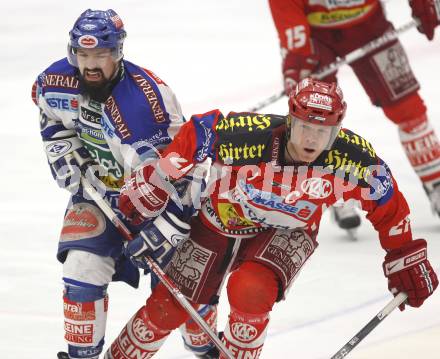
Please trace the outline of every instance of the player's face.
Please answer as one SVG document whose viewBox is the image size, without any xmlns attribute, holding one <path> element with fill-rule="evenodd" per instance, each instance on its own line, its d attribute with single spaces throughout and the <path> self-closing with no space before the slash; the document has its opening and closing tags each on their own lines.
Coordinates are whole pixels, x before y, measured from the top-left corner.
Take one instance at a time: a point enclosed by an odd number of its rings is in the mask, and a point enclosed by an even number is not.
<svg viewBox="0 0 440 359">
<path fill-rule="evenodd" d="M 113 58 L 111 49 L 102 48 L 88 49 L 79 48 L 77 51 L 77 59 L 80 72 L 87 84 L 95 87 L 99 87 L 109 81 L 113 76 L 117 68 L 117 63 Z"/>
<path fill-rule="evenodd" d="M 332 133 L 333 127 L 313 124 L 300 120 L 292 121 L 291 134 L 289 146 L 289 152 L 295 161 L 304 162 L 311 163 L 326 149 L 329 144 Z"/>
</svg>

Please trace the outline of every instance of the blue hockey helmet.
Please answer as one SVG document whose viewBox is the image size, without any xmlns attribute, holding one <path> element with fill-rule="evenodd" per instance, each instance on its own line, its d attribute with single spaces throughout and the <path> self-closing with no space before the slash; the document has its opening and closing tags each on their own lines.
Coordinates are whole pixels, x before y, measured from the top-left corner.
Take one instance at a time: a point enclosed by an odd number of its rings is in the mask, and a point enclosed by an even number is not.
<svg viewBox="0 0 440 359">
<path fill-rule="evenodd" d="M 70 40 L 68 46 L 68 62 L 74 66 L 78 67 L 76 52 L 78 48 L 108 48 L 112 49 L 112 54 L 116 62 L 123 58 L 123 43 L 126 36 L 126 32 L 122 21 L 118 14 L 113 9 L 103 10 L 94 10 L 88 9 L 79 16 L 69 34 Z"/>
</svg>

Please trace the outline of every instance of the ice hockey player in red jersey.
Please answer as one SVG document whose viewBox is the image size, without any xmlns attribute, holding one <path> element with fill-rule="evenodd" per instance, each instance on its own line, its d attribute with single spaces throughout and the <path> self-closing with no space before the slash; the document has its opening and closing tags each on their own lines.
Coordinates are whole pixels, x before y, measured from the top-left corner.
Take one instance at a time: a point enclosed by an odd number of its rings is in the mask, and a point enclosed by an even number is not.
<svg viewBox="0 0 440 359">
<path fill-rule="evenodd" d="M 164 202 L 171 200 L 158 178 L 159 171 L 172 181 L 186 174 L 195 164 L 210 158 L 212 162 L 210 178 L 201 202 L 194 200 L 196 206 L 201 205 L 198 215 L 192 218 L 190 238 L 179 245 L 165 271 L 188 299 L 194 303 L 215 303 L 225 278 L 230 274 L 227 284 L 230 312 L 222 340 L 235 358 L 258 358 L 262 350 L 269 322 L 269 315 L 275 303 L 281 300 L 318 244 L 316 240 L 323 211 L 340 199 L 358 201 L 376 230 L 385 255 L 383 269 L 391 293 L 407 292 L 408 305 L 419 308 L 438 286 L 438 279 L 427 258 L 427 247 L 425 239 L 413 239 L 410 225 L 408 205 L 388 167 L 378 156 L 370 143 L 359 135 L 340 127 L 347 107 L 339 86 L 307 78 L 300 82 L 289 98 L 289 114 L 285 116 L 265 114 L 231 112 L 225 117 L 217 110 L 194 116 L 180 130 L 155 167 L 151 164 L 139 168 L 126 181 L 121 193 L 120 209 L 125 215 L 136 220 L 157 209 L 157 198 Z M 106 353 L 106 358 L 152 357 L 159 349 L 169 334 L 188 319 L 188 315 L 163 285 L 159 284 L 148 299 L 127 324 Z M 143 234 L 127 244 L 126 253 L 135 259 L 147 254 L 155 259 L 174 247 L 173 241 Z M 148 232 L 151 222 L 147 223 L 144 231 Z"/>
<path fill-rule="evenodd" d="M 322 67 L 335 61 L 337 57 L 342 57 L 392 29 L 393 25 L 387 20 L 379 0 L 349 1 L 305 0 L 268 0 L 280 42 L 282 58 L 282 69 L 286 91 L 291 88 L 300 80 Z M 408 159 L 421 181 L 430 201 L 433 211 L 440 215 L 440 142 L 428 119 L 425 105 L 418 92 L 419 85 L 411 69 L 405 52 L 398 39 L 384 45 L 377 50 L 350 64 L 373 105 L 382 107 L 386 117 L 398 126 L 399 137 Z M 420 22 L 418 28 L 429 40 L 433 39 L 435 29 L 440 22 L 440 0 L 410 0 L 409 4 L 414 18 Z M 345 205 L 335 213 L 341 227 L 355 225 L 360 222 L 355 219 L 356 214 Z M 323 80 L 327 81 L 337 81 L 334 73 Z"/>
</svg>

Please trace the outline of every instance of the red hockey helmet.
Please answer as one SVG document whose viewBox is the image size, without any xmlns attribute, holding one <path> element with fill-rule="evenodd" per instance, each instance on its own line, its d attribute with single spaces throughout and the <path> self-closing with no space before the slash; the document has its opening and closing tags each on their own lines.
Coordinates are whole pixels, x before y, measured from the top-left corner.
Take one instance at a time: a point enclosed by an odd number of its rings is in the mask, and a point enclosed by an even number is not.
<svg viewBox="0 0 440 359">
<path fill-rule="evenodd" d="M 303 124 L 307 124 L 313 126 L 324 126 L 333 128 L 326 149 L 330 148 L 334 141 L 341 126 L 342 121 L 345 115 L 346 109 L 346 104 L 343 98 L 343 94 L 337 83 L 328 83 L 310 78 L 307 78 L 302 80 L 290 94 L 289 99 L 288 132 L 291 137 L 295 122 L 299 122 Z"/>
<path fill-rule="evenodd" d="M 289 114 L 294 117 L 317 124 L 327 126 L 331 126 L 340 125 L 345 115 L 346 109 L 346 104 L 343 98 L 343 94 L 337 83 L 328 83 L 316 80 L 310 78 L 306 78 L 299 83 L 294 91 L 292 91 L 289 97 Z"/>
</svg>

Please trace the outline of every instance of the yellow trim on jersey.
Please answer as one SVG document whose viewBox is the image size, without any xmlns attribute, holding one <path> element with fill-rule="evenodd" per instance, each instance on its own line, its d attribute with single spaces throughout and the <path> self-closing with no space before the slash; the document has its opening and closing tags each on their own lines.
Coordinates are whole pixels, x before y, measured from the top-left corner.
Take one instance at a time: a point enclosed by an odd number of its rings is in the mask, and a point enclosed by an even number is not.
<svg viewBox="0 0 440 359">
<path fill-rule="evenodd" d="M 355 19 L 363 17 L 373 9 L 374 5 L 365 5 L 367 6 L 350 9 L 346 9 L 324 12 L 313 12 L 307 15 L 308 22 L 311 26 L 320 27 L 330 27 L 334 26 L 341 25 L 351 22 Z"/>
</svg>

